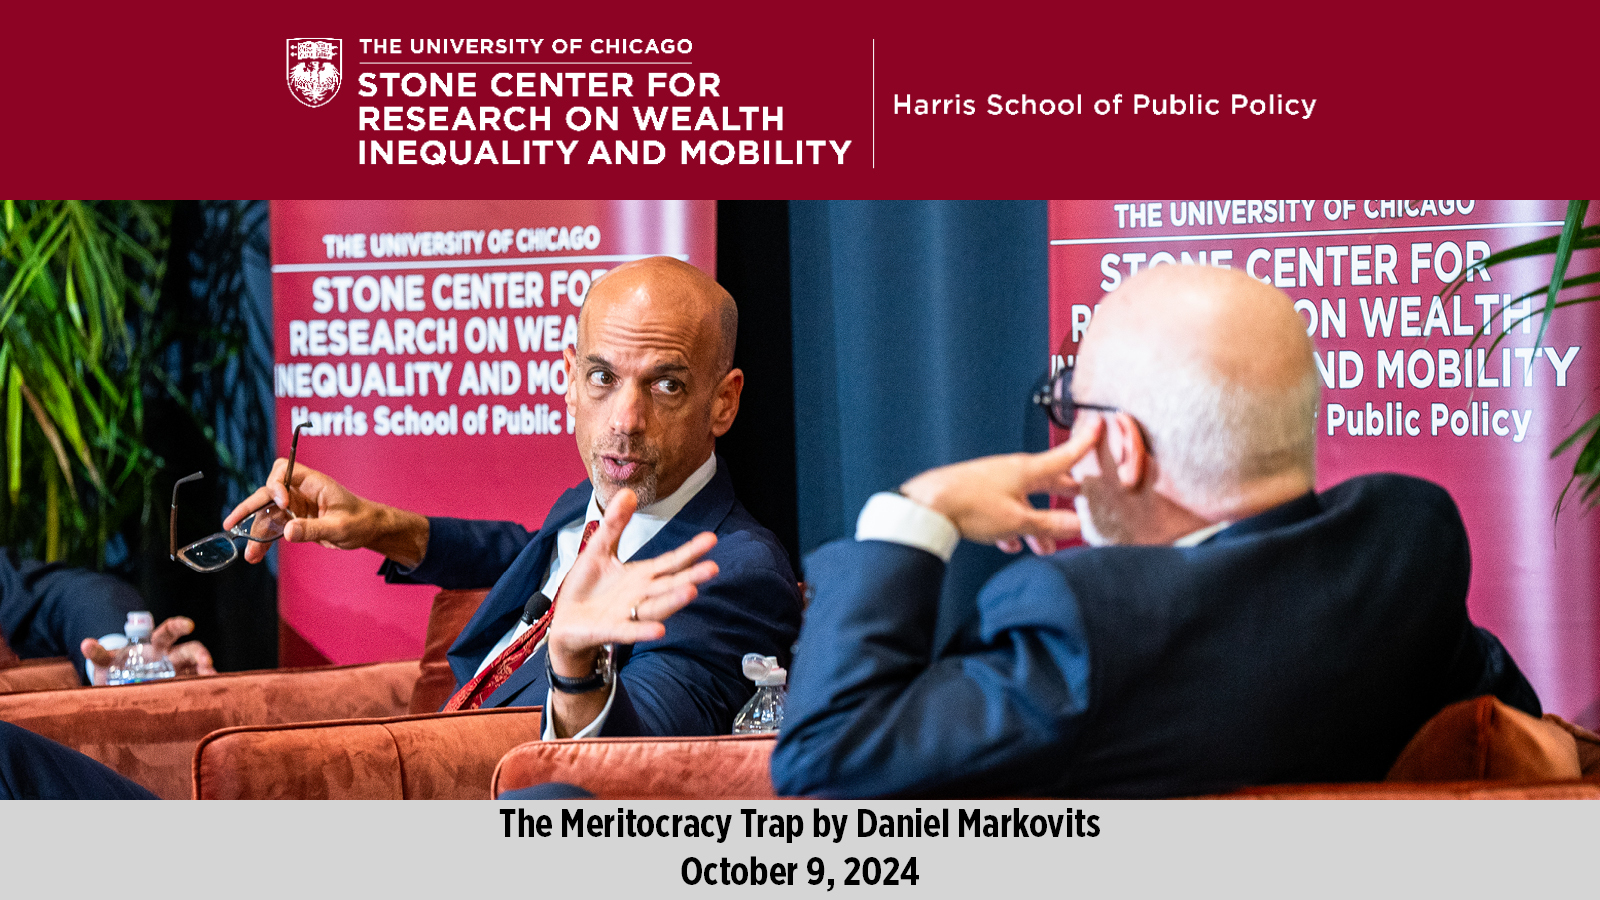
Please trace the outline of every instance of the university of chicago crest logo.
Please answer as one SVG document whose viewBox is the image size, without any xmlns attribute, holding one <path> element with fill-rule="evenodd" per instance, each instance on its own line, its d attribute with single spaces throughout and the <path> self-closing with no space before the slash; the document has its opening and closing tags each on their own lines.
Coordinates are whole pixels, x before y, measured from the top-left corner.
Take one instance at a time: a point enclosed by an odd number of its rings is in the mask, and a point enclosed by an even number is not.
<svg viewBox="0 0 1600 900">
<path fill-rule="evenodd" d="M 336 95 L 341 84 L 342 43 L 340 39 L 287 39 L 287 82 L 291 94 L 304 105 L 315 108 L 325 105 Z"/>
</svg>

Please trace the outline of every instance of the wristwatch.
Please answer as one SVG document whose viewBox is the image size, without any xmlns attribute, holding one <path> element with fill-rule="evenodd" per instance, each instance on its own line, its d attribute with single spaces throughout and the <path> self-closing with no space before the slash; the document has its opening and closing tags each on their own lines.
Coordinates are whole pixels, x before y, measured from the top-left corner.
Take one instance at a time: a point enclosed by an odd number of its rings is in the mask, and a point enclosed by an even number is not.
<svg viewBox="0 0 1600 900">
<path fill-rule="evenodd" d="M 608 687 L 614 682 L 615 676 L 613 661 L 614 645 L 606 643 L 596 655 L 593 669 L 589 675 L 581 678 L 571 678 L 559 675 L 554 671 L 548 652 L 546 658 L 546 672 L 548 681 L 552 689 L 567 694 L 584 694 Z"/>
</svg>

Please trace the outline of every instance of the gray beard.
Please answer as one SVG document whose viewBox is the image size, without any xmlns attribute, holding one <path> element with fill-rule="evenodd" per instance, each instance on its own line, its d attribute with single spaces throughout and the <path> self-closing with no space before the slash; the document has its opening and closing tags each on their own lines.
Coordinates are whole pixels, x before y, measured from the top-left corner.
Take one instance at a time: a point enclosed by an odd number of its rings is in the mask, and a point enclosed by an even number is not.
<svg viewBox="0 0 1600 900">
<path fill-rule="evenodd" d="M 616 491 L 625 487 L 631 489 L 636 495 L 638 508 L 644 508 L 659 500 L 658 493 L 659 486 L 656 472 L 653 466 L 631 483 L 619 483 L 606 480 L 603 476 L 603 463 L 597 460 L 591 469 L 590 476 L 591 483 L 607 502 Z"/>
</svg>

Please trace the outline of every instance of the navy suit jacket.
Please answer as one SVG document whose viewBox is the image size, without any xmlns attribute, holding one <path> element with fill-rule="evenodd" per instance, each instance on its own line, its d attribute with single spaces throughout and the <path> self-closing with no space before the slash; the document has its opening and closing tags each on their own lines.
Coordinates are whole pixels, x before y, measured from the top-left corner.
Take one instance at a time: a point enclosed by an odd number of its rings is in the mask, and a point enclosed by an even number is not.
<svg viewBox="0 0 1600 900">
<path fill-rule="evenodd" d="M 718 563 L 720 573 L 700 587 L 696 599 L 666 621 L 666 636 L 656 641 L 617 647 L 618 686 L 602 735 L 698 735 L 731 733 L 733 718 L 755 689 L 741 671 L 741 659 L 747 653 L 776 656 L 787 666 L 800 621 L 799 589 L 787 556 L 773 534 L 754 520 L 736 499 L 725 463 L 719 459 L 715 477 L 632 558 L 645 560 L 675 548 L 704 530 L 716 533 L 719 542 L 706 557 Z M 430 518 L 429 546 L 424 562 L 409 572 L 387 562 L 381 571 L 391 581 L 467 589 L 494 586 L 447 654 L 459 687 L 470 679 L 491 649 L 515 625 L 529 597 L 545 582 L 559 529 L 584 515 L 593 488 L 587 481 L 564 493 L 552 507 L 541 529 L 531 533 L 515 523 Z M 484 708 L 543 705 L 547 697 L 546 652 L 542 647 L 484 702 Z"/>
<path fill-rule="evenodd" d="M 81 680 L 86 674 L 80 643 L 84 639 L 123 633 L 127 613 L 149 607 L 134 587 L 110 575 L 64 565 L 17 558 L 11 548 L 0 548 L 0 637 L 22 658 L 69 656 Z"/>
<path fill-rule="evenodd" d="M 1012 564 L 988 582 L 978 595 L 979 634 L 935 659 L 931 643 L 944 563 L 927 552 L 878 540 L 830 543 L 807 559 L 807 577 L 815 592 L 792 668 L 787 717 L 771 762 L 779 794 L 1162 797 L 1226 791 L 1250 784 L 1381 779 L 1404 745 L 1430 716 L 1451 702 L 1489 692 L 1536 716 L 1539 700 L 1498 640 L 1469 621 L 1465 604 L 1470 565 L 1465 529 L 1447 492 L 1417 478 L 1364 476 L 1232 525 L 1198 546 L 1080 548 Z"/>
</svg>

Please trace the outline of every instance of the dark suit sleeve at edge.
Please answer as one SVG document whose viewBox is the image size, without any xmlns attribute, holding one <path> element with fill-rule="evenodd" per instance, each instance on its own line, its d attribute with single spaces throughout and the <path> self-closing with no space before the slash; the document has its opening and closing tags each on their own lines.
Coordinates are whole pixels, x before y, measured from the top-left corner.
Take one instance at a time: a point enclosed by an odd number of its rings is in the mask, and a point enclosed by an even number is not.
<svg viewBox="0 0 1600 900">
<path fill-rule="evenodd" d="M 1088 653 L 1082 624 L 1058 571 L 1036 558 L 1010 567 L 986 585 L 978 601 L 982 621 L 980 641 L 959 654 L 931 660 L 934 623 L 944 564 L 924 551 L 885 542 L 840 541 L 820 549 L 807 561 L 807 577 L 816 590 L 796 653 L 785 723 L 772 759 L 773 784 L 781 795 L 866 796 L 1034 793 L 1049 789 L 1038 773 L 1060 771 L 1061 750 L 1076 733 L 1088 703 Z M 1066 606 L 1048 615 L 1037 614 L 1041 604 Z"/>
<path fill-rule="evenodd" d="M 389 584 L 431 584 L 446 589 L 475 589 L 492 587 L 535 535 L 517 523 L 458 519 L 446 517 L 429 517 L 430 528 L 427 552 L 423 561 L 416 567 L 407 569 L 388 559 L 384 560 L 378 571 Z"/>
</svg>

